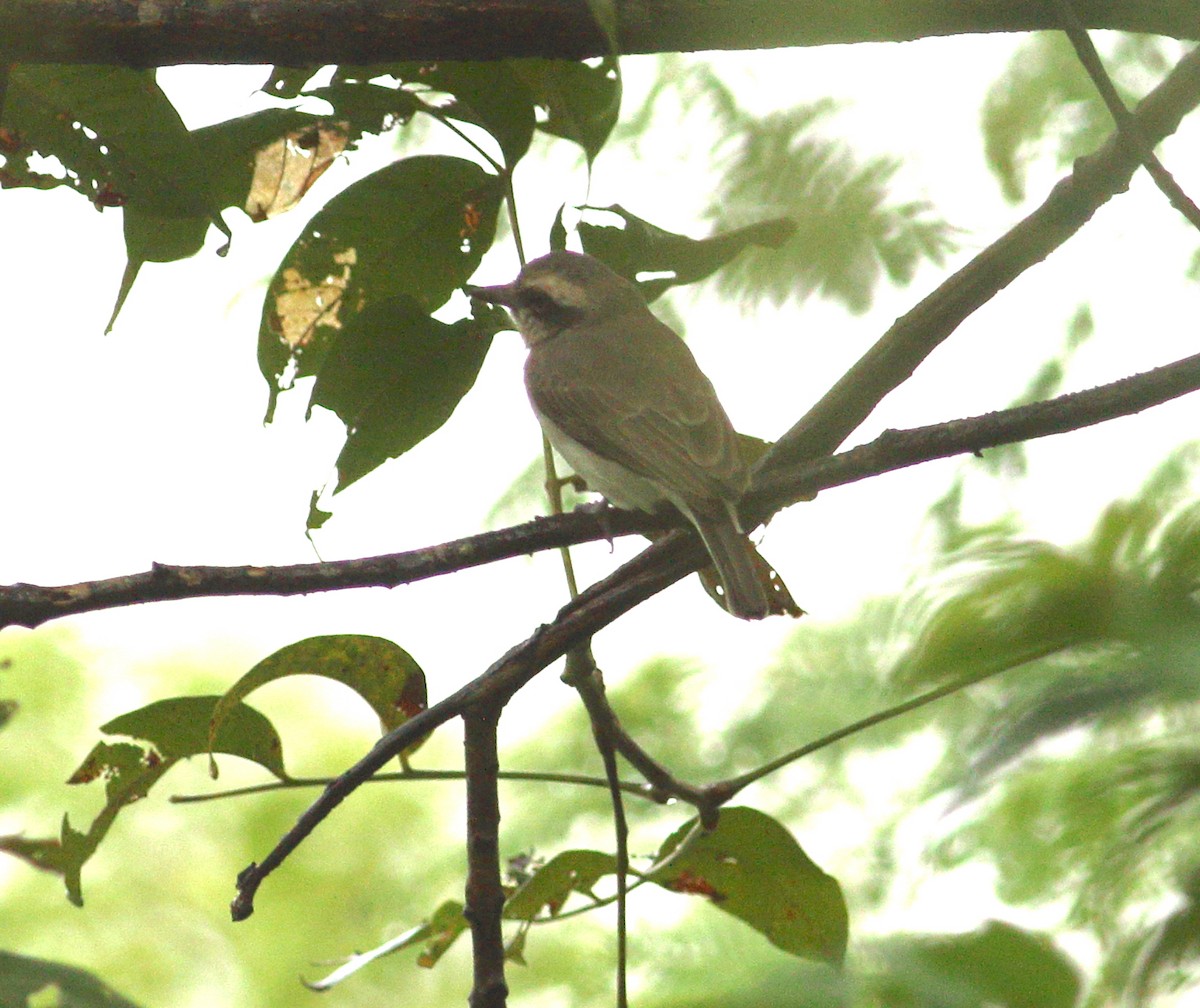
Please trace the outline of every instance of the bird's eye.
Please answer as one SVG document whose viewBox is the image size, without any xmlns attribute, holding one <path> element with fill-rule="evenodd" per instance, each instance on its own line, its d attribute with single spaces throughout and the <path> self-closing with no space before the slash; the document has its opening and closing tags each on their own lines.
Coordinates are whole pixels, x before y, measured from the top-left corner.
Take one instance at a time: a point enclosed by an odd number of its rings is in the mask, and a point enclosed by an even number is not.
<svg viewBox="0 0 1200 1008">
<path fill-rule="evenodd" d="M 531 287 L 521 291 L 519 298 L 519 307 L 548 326 L 558 329 L 565 328 L 577 321 L 583 315 L 579 309 L 560 303 L 545 291 L 535 287 Z"/>
<path fill-rule="evenodd" d="M 551 315 L 561 306 L 548 294 L 539 288 L 530 288 L 521 292 L 520 296 L 521 306 L 538 315 Z"/>
</svg>

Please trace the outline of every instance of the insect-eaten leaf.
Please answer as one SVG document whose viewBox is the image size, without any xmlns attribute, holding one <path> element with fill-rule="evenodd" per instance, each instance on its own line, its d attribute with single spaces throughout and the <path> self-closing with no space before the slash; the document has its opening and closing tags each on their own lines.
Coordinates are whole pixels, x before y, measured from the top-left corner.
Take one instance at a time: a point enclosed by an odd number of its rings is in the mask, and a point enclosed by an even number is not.
<svg viewBox="0 0 1200 1008">
<path fill-rule="evenodd" d="M 848 912 L 839 884 L 811 860 L 783 825 L 763 813 L 747 807 L 722 808 L 716 829 L 705 832 L 694 819 L 680 827 L 663 844 L 647 877 L 670 891 L 704 896 L 717 908 L 744 921 L 778 947 L 794 955 L 837 965 L 843 960 L 848 936 Z"/>
<path fill-rule="evenodd" d="M 480 126 L 494 138 L 501 151 L 505 165 L 510 171 L 528 150 L 535 127 L 534 97 L 512 61 L 444 61 L 428 62 L 410 61 L 373 69 L 378 73 L 386 72 L 410 87 L 422 110 L 439 119 L 448 118 Z"/>
<path fill-rule="evenodd" d="M 240 702 L 254 690 L 268 683 L 296 675 L 318 675 L 344 684 L 360 695 L 377 715 L 384 733 L 402 724 L 427 707 L 427 690 L 423 670 L 404 649 L 389 640 L 369 635 L 346 634 L 312 637 L 283 647 L 257 664 L 232 686 L 211 711 L 211 723 L 206 726 L 208 738 L 218 741 L 231 713 L 244 706 Z M 420 745 L 423 739 L 404 751 L 406 756 Z"/>
<path fill-rule="evenodd" d="M 100 729 L 106 733 L 130 736 L 151 744 L 145 746 L 128 742 L 99 742 L 69 778 L 69 784 L 82 784 L 104 779 L 107 802 L 86 833 L 74 829 L 64 815 L 61 836 L 61 864 L 68 897 L 75 905 L 82 905 L 81 868 L 94 853 L 124 807 L 145 797 L 152 788 L 180 759 L 215 750 L 251 760 L 286 781 L 280 740 L 269 720 L 254 709 L 240 703 L 230 711 L 210 749 L 208 728 L 219 696 L 191 696 L 162 700 L 111 720 Z"/>
<path fill-rule="evenodd" d="M 473 162 L 451 157 L 423 156 L 400 160 L 348 187 L 325 206 L 284 257 L 268 289 L 259 332 L 259 367 L 271 390 L 267 416 L 270 420 L 278 392 L 290 388 L 296 379 L 319 374 L 327 356 L 346 334 L 359 333 L 359 315 L 370 310 L 383 316 L 369 320 L 370 325 L 388 324 L 388 312 L 377 307 L 384 302 L 405 297 L 426 314 L 437 309 L 471 276 L 492 240 L 501 194 L 500 181 Z"/>
<path fill-rule="evenodd" d="M 338 492 L 387 461 L 404 453 L 442 426 L 474 383 L 491 342 L 489 323 L 469 319 L 447 324 L 431 318 L 407 295 L 369 304 L 342 332 L 335 348 L 327 355 L 312 391 L 311 403 L 333 410 L 347 427 L 347 439 L 337 461 Z"/>
<path fill-rule="evenodd" d="M 673 286 L 695 282 L 709 276 L 750 246 L 779 247 L 795 231 L 795 223 L 786 217 L 766 220 L 704 239 L 696 239 L 663 230 L 617 205 L 606 207 L 583 206 L 583 210 L 615 215 L 624 223 L 621 227 L 602 225 L 581 221 L 578 230 L 585 251 L 603 260 L 618 273 L 635 280 L 642 273 L 669 274 L 639 282 L 647 301 L 651 301 Z"/>
<path fill-rule="evenodd" d="M 619 64 L 613 56 L 607 56 L 597 64 L 540 59 L 524 59 L 511 62 L 515 72 L 525 82 L 545 116 L 538 123 L 538 128 L 548 134 L 572 141 L 583 148 L 589 167 L 603 147 L 618 119 L 622 92 Z"/>
<path fill-rule="evenodd" d="M 209 163 L 209 184 L 214 203 L 221 207 L 239 207 L 254 221 L 262 221 L 279 215 L 294 207 L 340 153 L 346 150 L 360 134 L 352 133 L 346 120 L 285 109 L 265 109 L 246 116 L 205 127 L 196 131 L 195 136 Z"/>
<path fill-rule="evenodd" d="M 612 855 L 592 850 L 572 850 L 560 853 L 534 871 L 506 901 L 503 912 L 504 918 L 531 921 L 543 913 L 554 917 L 561 909 L 571 893 L 581 893 L 593 899 L 592 890 L 601 877 L 617 872 L 616 859 Z"/>
</svg>

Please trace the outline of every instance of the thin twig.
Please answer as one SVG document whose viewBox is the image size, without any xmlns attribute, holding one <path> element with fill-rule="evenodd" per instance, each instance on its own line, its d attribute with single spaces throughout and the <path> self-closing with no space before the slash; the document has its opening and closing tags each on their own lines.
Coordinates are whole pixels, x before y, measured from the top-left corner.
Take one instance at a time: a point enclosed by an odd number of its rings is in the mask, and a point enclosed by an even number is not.
<svg viewBox="0 0 1200 1008">
<path fill-rule="evenodd" d="M 270 781 L 259 784 L 191 795 L 173 795 L 167 800 L 177 804 L 190 804 L 294 789 L 329 786 L 335 778 L 294 778 Z M 533 771 L 510 771 L 500 770 L 498 779 L 505 780 L 611 789 L 611 783 L 608 779 L 583 775 Z M 466 775 L 462 770 L 410 769 L 406 771 L 378 773 L 363 783 L 429 782 L 462 781 Z M 627 794 L 661 804 L 667 799 L 643 783 L 619 782 L 620 789 Z"/>
<path fill-rule="evenodd" d="M 618 745 L 611 729 L 616 720 L 607 702 L 602 677 L 588 643 L 575 648 L 568 653 L 563 681 L 578 690 L 588 713 L 594 739 L 603 762 L 609 787 L 613 812 L 616 858 L 617 952 L 616 989 L 616 1008 L 627 1008 L 627 902 L 629 861 L 628 852 L 628 826 L 622 799 L 616 755 Z"/>
<path fill-rule="evenodd" d="M 984 673 L 960 678 L 936 687 L 906 701 L 864 717 L 797 748 L 744 774 L 710 785 L 707 790 L 717 804 L 724 804 L 745 788 L 784 767 L 848 737 L 922 707 L 1007 671 L 1014 666 L 1006 666 Z"/>
<path fill-rule="evenodd" d="M 1140 126 L 1119 95 L 1090 37 L 1071 0 L 1053 0 L 1064 31 L 1072 45 L 1080 62 L 1088 74 L 1113 118 L 1119 132 L 1135 153 L 1155 183 L 1173 207 L 1177 210 L 1196 228 L 1200 230 L 1200 209 L 1184 191 L 1156 155 Z"/>
</svg>

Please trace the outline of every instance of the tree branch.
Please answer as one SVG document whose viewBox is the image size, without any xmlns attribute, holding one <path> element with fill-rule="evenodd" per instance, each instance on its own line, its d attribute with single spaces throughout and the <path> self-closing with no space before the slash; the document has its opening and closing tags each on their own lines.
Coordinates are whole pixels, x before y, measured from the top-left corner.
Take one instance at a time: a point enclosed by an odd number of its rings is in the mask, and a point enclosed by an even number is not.
<svg viewBox="0 0 1200 1008">
<path fill-rule="evenodd" d="M 0 588 L 0 626 L 36 626 L 62 616 L 148 602 L 228 595 L 289 595 L 343 588 L 398 585 L 534 551 L 635 533 L 678 528 L 622 568 L 648 580 L 637 589 L 644 600 L 700 566 L 706 555 L 695 536 L 678 531 L 683 519 L 607 510 L 601 516 L 587 509 L 416 551 L 373 558 L 278 567 L 155 567 L 150 572 L 62 587 L 44 587 L 22 584 Z M 888 431 L 873 442 L 815 463 L 780 464 L 759 475 L 743 510 L 758 522 L 816 492 L 930 460 L 1073 430 L 1144 410 L 1200 388 L 1199 355 L 1106 385 L 1017 408 L 905 431 Z M 669 580 L 654 581 L 662 573 L 646 573 L 638 564 L 651 568 L 670 555 L 676 565 Z M 580 597 L 590 599 L 597 585 Z"/>
<path fill-rule="evenodd" d="M 798 423 L 782 437 L 760 463 L 763 472 L 813 459 L 833 452 L 890 392 L 909 378 L 918 365 L 966 319 L 1027 269 L 1043 259 L 1074 235 L 1107 200 L 1126 189 L 1139 164 L 1138 154 L 1115 132 L 1097 152 L 1076 162 L 1071 174 L 1059 181 L 1043 204 L 947 280 L 895 323 Z M 1133 119 L 1152 146 L 1174 132 L 1184 116 L 1200 102 L 1200 47 L 1190 52 L 1140 104 Z"/>
<path fill-rule="evenodd" d="M 499 849 L 499 821 L 497 726 L 503 704 L 497 701 L 475 705 L 463 713 L 465 754 L 468 870 L 465 891 L 465 914 L 472 932 L 474 982 L 469 1000 L 470 1008 L 505 1008 L 508 991 L 504 969 L 505 958 L 501 919 L 505 897 L 501 880 Z"/>
<path fill-rule="evenodd" d="M 1055 5 L 1065 33 L 1113 119 L 1119 133 L 1137 154 L 1140 161 L 1169 202 L 1196 228 L 1200 230 L 1200 209 L 1184 191 L 1154 153 L 1153 146 L 1142 134 L 1137 122 L 1120 97 L 1085 27 L 1080 21 L 1071 0 L 1055 0 Z"/>
<path fill-rule="evenodd" d="M 235 921 L 250 916 L 257 887 L 342 800 L 416 740 L 476 705 L 502 704 L 547 666 L 631 609 L 707 562 L 707 553 L 697 536 L 678 530 L 655 543 L 564 607 L 553 623 L 541 627 L 474 680 L 382 737 L 365 757 L 330 784 L 260 864 L 252 864 L 238 876 L 238 894 L 230 907 Z M 1198 354 L 1166 366 L 1093 389 L 1026 406 L 910 431 L 887 431 L 874 442 L 790 472 L 774 472 L 749 503 L 766 515 L 786 503 L 808 498 L 818 490 L 844 484 L 924 461 L 1067 431 L 1136 412 L 1200 388 L 1200 358 Z"/>
<path fill-rule="evenodd" d="M 34 628 L 53 619 L 83 613 L 150 602 L 191 598 L 269 594 L 285 596 L 362 587 L 393 587 L 485 564 L 553 548 L 639 532 L 660 531 L 678 524 L 670 518 L 606 509 L 603 513 L 582 510 L 572 515 L 545 517 L 507 529 L 475 535 L 418 550 L 363 559 L 278 566 L 249 566 L 233 567 L 153 565 L 150 571 L 70 585 L 47 587 L 20 583 L 0 588 L 0 629 L 13 625 Z"/>
<path fill-rule="evenodd" d="M 534 56 L 576 59 L 609 54 L 608 44 L 582 0 L 304 0 L 159 0 L 137 3 L 126 0 L 8 0 L 0 6 L 0 62 L 112 63 L 140 67 L 193 63 L 273 63 L 287 66 L 385 62 L 407 59 L 488 59 Z M 870 41 L 894 41 L 968 33 L 1029 31 L 1059 27 L 1053 8 L 1041 0 L 977 0 L 971 3 L 948 3 L 937 0 L 616 0 L 619 52 L 636 53 L 770 48 Z M 1086 27 L 1158 34 L 1183 39 L 1200 39 L 1200 2 L 1148 3 L 1141 0 L 1077 0 L 1076 9 Z"/>
</svg>

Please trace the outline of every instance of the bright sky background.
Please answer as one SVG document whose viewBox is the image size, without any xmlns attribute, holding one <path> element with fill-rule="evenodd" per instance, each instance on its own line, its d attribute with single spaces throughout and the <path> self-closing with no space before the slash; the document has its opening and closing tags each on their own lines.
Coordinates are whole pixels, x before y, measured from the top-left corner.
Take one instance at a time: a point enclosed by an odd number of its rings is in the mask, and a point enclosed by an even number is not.
<svg viewBox="0 0 1200 1008">
<path fill-rule="evenodd" d="M 10 292 L 2 404 L 12 485 L 3 502 L 2 580 L 60 583 L 143 570 L 150 562 L 225 564 L 304 562 L 314 557 L 302 533 L 309 491 L 327 480 L 340 433 L 331 415 L 302 424 L 303 391 L 284 396 L 276 423 L 262 427 L 265 392 L 253 355 L 264 281 L 311 211 L 345 182 L 388 161 L 391 141 L 366 141 L 363 152 L 331 170 L 299 211 L 253 228 L 236 217 L 233 250 L 225 261 L 206 251 L 187 263 L 146 266 L 112 335 L 102 333 L 123 266 L 119 213 L 92 214 L 73 193 L 4 192 L 5 212 L 22 250 L 6 265 Z M 1070 376 L 1082 388 L 1186 353 L 1195 304 L 1182 304 L 1179 277 L 1195 244 L 1187 229 L 1139 177 L 1131 194 L 1112 202 L 1076 241 L 977 314 L 855 437 L 1005 406 L 1063 337 L 1065 322 L 1085 299 L 1095 307 L 1098 333 Z M 720 55 L 718 66 L 752 108 L 769 108 L 831 95 L 846 105 L 825 129 L 847 138 L 863 156 L 894 154 L 906 163 L 895 183 L 897 200 L 928 197 L 962 233 L 962 262 L 1025 211 L 1005 206 L 982 163 L 977 110 L 985 89 L 1005 65 L 1016 39 L 996 36 L 893 45 Z M 237 599 L 178 603 L 85 616 L 70 622 L 90 644 L 154 657 L 224 646 L 254 654 L 316 629 L 378 631 L 406 645 L 450 686 L 473 673 L 554 611 L 562 596 L 556 560 L 547 554 L 408 588 L 302 600 Z M 335 516 L 316 540 L 327 560 L 417 547 L 477 531 L 491 502 L 538 449 L 538 435 L 520 385 L 520 340 L 500 336 L 477 386 L 441 433 L 334 500 Z M 909 290 L 881 289 L 875 310 L 857 318 L 828 303 L 742 316 L 701 290 L 677 298 L 691 343 L 739 428 L 768 439 L 781 433 L 888 325 L 940 279 L 943 271 L 927 267 Z M 777 519 L 763 538 L 765 548 L 814 619 L 843 617 L 865 596 L 900 586 L 923 509 L 957 464 L 949 461 L 887 478 L 884 493 L 867 486 L 834 491 Z M 1180 435 L 1194 405 L 1186 401 L 1092 433 L 1034 446 L 1035 476 L 1025 487 L 1030 518 L 1055 537 L 1077 537 L 1108 498 L 1134 490 L 1143 473 Z M 720 618 L 689 580 L 606 634 L 621 661 L 645 651 L 694 651 L 719 664 L 755 667 L 791 627 L 783 619 L 752 627 Z M 688 169 L 690 150 L 680 150 L 680 134 L 665 128 L 634 160 L 618 150 L 600 158 L 590 192 L 592 203 L 619 202 L 667 227 L 702 234 L 703 173 Z M 174 68 L 162 80 L 190 126 L 219 120 L 261 104 L 262 68 Z M 524 230 L 534 255 L 561 190 L 541 194 L 525 177 Z M 631 540 L 610 556 L 604 544 L 579 551 L 586 581 L 638 548 Z M 516 263 L 511 248 L 500 248 L 477 274 L 485 283 L 509 279 Z M 649 79 L 649 61 L 630 58 L 625 67 L 630 109 Z M 1038 201 L 1057 174 L 1048 166 L 1035 173 L 1030 198 Z M 1195 136 L 1170 146 L 1180 167 L 1194 162 Z M 446 648 L 446 624 L 475 627 Z M 557 144 L 565 178 L 574 150 Z"/>
<path fill-rule="evenodd" d="M 0 418 L 9 484 L 0 501 L 0 582 L 67 583 L 140 571 L 150 564 L 286 564 L 316 559 L 303 533 L 310 491 L 330 478 L 341 430 L 331 414 L 302 423 L 306 390 L 283 395 L 274 425 L 262 426 L 267 394 L 254 357 L 264 283 L 309 216 L 335 191 L 391 159 L 391 140 L 366 140 L 363 151 L 330 170 L 297 211 L 253 227 L 235 213 L 233 251 L 221 260 L 209 248 L 190 262 L 145 267 L 112 335 L 102 334 L 124 266 L 119 212 L 95 213 L 71 193 L 4 191 L 8 335 L 0 349 Z M 1111 202 L 1077 240 L 976 314 L 853 439 L 1004 407 L 1062 342 L 1067 321 L 1084 301 L 1093 306 L 1098 331 L 1069 371 L 1068 389 L 1084 388 L 1193 353 L 1198 294 L 1180 279 L 1198 242 L 1141 175 L 1129 194 Z M 99 686 L 98 721 L 148 701 L 138 670 L 181 657 L 226 683 L 287 642 L 320 633 L 375 633 L 398 641 L 425 666 L 434 698 L 459 686 L 553 615 L 565 596 L 557 558 L 546 553 L 408 587 L 289 599 L 250 598 L 178 602 L 88 615 L 67 621 Z M 1047 161 L 1034 171 L 1026 207 L 1008 207 L 984 167 L 977 113 L 987 86 L 1002 70 L 1019 39 L 996 35 L 916 43 L 720 55 L 716 66 L 749 106 L 763 110 L 831 96 L 847 103 L 823 128 L 848 140 L 862 156 L 893 155 L 905 161 L 895 183 L 896 201 L 926 198 L 961 232 L 957 267 L 1038 203 L 1059 174 Z M 476 387 L 438 435 L 333 500 L 334 516 L 315 540 L 325 560 L 418 548 L 479 531 L 491 505 L 541 447 L 521 384 L 522 348 L 516 335 L 499 336 Z M 676 298 L 692 346 L 739 429 L 768 439 L 782 433 L 891 323 L 950 272 L 927 266 L 908 290 L 880 289 L 874 310 L 861 318 L 820 302 L 743 316 L 702 289 Z M 844 619 L 868 596 L 901 589 L 914 559 L 923 513 L 961 464 L 950 460 L 826 494 L 777 518 L 761 542 L 812 621 Z M 977 516 L 1018 506 L 1036 533 L 1066 544 L 1083 536 L 1107 502 L 1134 493 L 1153 466 L 1197 429 L 1194 397 L 1094 430 L 1031 445 L 1032 472 L 1012 500 L 976 500 Z M 755 626 L 723 617 L 690 578 L 614 626 L 597 643 L 597 655 L 612 681 L 638 660 L 660 653 L 697 656 L 711 669 L 712 683 L 745 682 L 795 627 L 781 618 Z M 681 136 L 666 123 L 635 158 L 616 150 L 599 158 L 589 199 L 596 205 L 616 202 L 666 228 L 703 235 L 704 174 L 692 168 L 709 138 Z M 262 67 L 164 70 L 163 84 L 192 127 L 259 108 Z M 518 175 L 529 254 L 541 254 L 549 216 L 563 199 L 583 199 L 584 180 L 573 149 L 562 143 L 552 155 L 574 187 L 569 193 Z M 581 582 L 590 583 L 641 547 L 632 540 L 577 551 Z M 1185 190 L 1200 191 L 1185 169 L 1200 164 L 1200 132 L 1191 125 L 1164 149 Z M 541 676 L 521 716 L 572 701 L 553 673 Z M 501 247 L 476 274 L 486 284 L 511 279 L 516 255 Z M 629 110 L 651 80 L 649 59 L 624 61 Z"/>
</svg>

